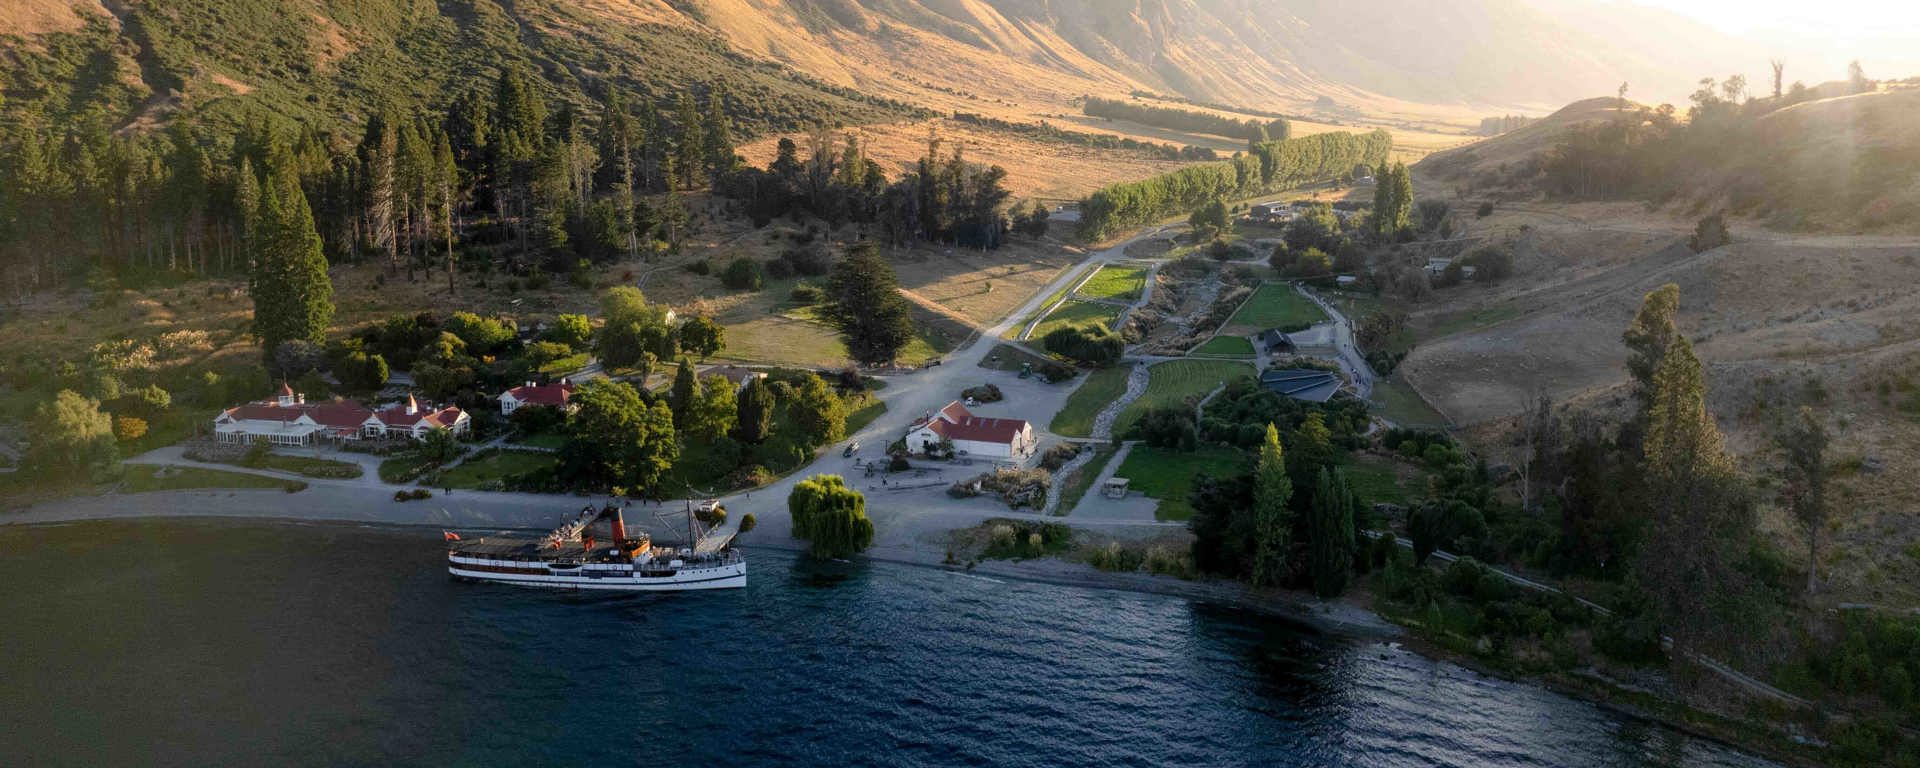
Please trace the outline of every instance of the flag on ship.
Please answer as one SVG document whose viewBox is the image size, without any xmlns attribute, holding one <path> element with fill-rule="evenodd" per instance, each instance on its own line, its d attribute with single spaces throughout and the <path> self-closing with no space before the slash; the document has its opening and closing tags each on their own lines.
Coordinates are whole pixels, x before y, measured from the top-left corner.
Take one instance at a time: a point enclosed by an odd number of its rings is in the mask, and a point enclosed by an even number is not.
<svg viewBox="0 0 1920 768">
<path fill-rule="evenodd" d="M 448 531 L 443 530 L 444 541 L 458 541 L 462 539 L 458 534 Z"/>
</svg>

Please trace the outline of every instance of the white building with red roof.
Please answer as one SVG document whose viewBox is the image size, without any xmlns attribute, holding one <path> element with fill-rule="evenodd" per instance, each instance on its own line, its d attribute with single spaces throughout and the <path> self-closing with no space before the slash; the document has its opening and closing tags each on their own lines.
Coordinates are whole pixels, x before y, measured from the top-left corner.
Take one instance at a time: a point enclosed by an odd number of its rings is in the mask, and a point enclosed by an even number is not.
<svg viewBox="0 0 1920 768">
<path fill-rule="evenodd" d="M 950 440 L 955 450 L 971 456 L 1011 460 L 1023 458 L 1031 454 L 1036 444 L 1035 432 L 1027 421 L 1019 419 L 979 417 L 972 414 L 960 401 L 954 401 L 925 418 L 915 422 L 909 429 L 905 439 L 910 451 L 923 453 L 940 445 L 943 440 Z"/>
<path fill-rule="evenodd" d="M 284 446 L 306 446 L 329 440 L 348 441 L 387 436 L 406 436 L 421 440 L 435 428 L 446 428 L 458 436 L 471 430 L 471 416 L 456 407 L 424 407 L 410 394 L 406 402 L 376 412 L 358 401 L 341 400 L 313 403 L 284 383 L 275 399 L 249 403 L 223 410 L 213 421 L 213 435 L 217 441 L 228 443 L 252 443 L 261 441 Z"/>
<path fill-rule="evenodd" d="M 537 384 L 531 381 L 503 392 L 499 397 L 501 411 L 502 415 L 510 415 L 519 408 L 525 406 L 539 406 L 550 407 L 562 410 L 570 410 L 572 406 L 570 401 L 577 387 L 570 380 L 563 378 L 557 384 Z"/>
</svg>

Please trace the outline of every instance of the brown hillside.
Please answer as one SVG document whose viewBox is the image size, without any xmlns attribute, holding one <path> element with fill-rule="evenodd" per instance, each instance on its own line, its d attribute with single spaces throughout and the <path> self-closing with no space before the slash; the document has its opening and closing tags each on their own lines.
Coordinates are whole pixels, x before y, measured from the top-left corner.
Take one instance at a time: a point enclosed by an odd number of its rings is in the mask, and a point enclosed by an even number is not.
<svg viewBox="0 0 1920 768">
<path fill-rule="evenodd" d="M 1544 154 L 1554 146 L 1569 128 L 1617 119 L 1622 101 L 1614 97 L 1595 97 L 1574 102 L 1521 128 L 1481 140 L 1459 148 L 1431 154 L 1414 167 L 1417 174 L 1453 185 L 1467 184 L 1474 187 L 1523 185 L 1531 178 Z M 1628 99 L 1626 109 L 1637 110 L 1643 106 Z"/>
<path fill-rule="evenodd" d="M 32 36 L 80 29 L 88 16 L 107 16 L 107 11 L 98 0 L 6 0 L 0 3 L 0 35 Z"/>
</svg>

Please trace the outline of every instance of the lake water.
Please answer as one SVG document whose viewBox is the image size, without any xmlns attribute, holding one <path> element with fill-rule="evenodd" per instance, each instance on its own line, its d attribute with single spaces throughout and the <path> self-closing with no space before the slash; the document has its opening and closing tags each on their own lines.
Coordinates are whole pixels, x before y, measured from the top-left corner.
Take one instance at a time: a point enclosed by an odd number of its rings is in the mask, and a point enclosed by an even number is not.
<svg viewBox="0 0 1920 768">
<path fill-rule="evenodd" d="M 1708 742 L 1631 721 L 1536 687 L 1505 682 L 1375 644 L 1326 639 L 1269 618 L 1167 596 L 1011 582 L 894 564 L 814 564 L 784 552 L 753 549 L 747 590 L 669 595 L 580 595 L 450 581 L 437 531 L 328 524 L 156 521 L 0 529 L 0 765 L 332 765 L 1005 766 L 1761 766 L 1767 763 Z"/>
</svg>

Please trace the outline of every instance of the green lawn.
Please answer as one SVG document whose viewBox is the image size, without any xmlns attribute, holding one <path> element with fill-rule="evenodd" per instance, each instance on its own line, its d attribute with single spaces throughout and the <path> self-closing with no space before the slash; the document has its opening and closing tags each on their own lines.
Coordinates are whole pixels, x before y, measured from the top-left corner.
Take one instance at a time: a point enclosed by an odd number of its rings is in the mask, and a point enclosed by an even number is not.
<svg viewBox="0 0 1920 768">
<path fill-rule="evenodd" d="M 1255 352 L 1252 342 L 1244 336 L 1215 336 L 1187 353 L 1196 356 L 1209 356 L 1243 358 L 1254 358 Z"/>
<path fill-rule="evenodd" d="M 1066 478 L 1056 478 L 1057 483 L 1063 483 L 1060 487 L 1060 502 L 1056 509 L 1057 515 L 1069 515 L 1077 504 L 1090 489 L 1093 482 L 1099 475 L 1117 451 L 1112 444 L 1101 444 L 1094 448 L 1093 458 Z"/>
<path fill-rule="evenodd" d="M 1201 474 L 1222 477 L 1243 471 L 1247 458 L 1245 453 L 1235 448 L 1220 446 L 1206 446 L 1192 452 L 1171 451 L 1142 445 L 1134 448 L 1116 471 L 1116 475 L 1130 480 L 1130 489 L 1160 501 L 1155 514 L 1157 520 L 1187 520 L 1194 512 L 1188 498 L 1196 478 Z"/>
<path fill-rule="evenodd" d="M 360 465 L 355 463 L 299 456 L 268 454 L 257 468 L 277 470 L 315 478 L 352 479 L 360 477 L 364 472 Z"/>
<path fill-rule="evenodd" d="M 1286 284 L 1262 284 L 1228 322 L 1230 326 L 1236 325 L 1265 328 L 1317 323 L 1327 319 L 1324 310 Z"/>
<path fill-rule="evenodd" d="M 1124 437 L 1128 428 L 1150 408 L 1181 403 L 1188 398 L 1200 398 L 1225 381 L 1240 376 L 1253 374 L 1253 367 L 1247 363 L 1218 360 L 1195 360 L 1164 361 L 1151 367 L 1148 387 L 1142 396 L 1127 406 L 1117 418 L 1113 428 L 1115 436 Z"/>
<path fill-rule="evenodd" d="M 306 489 L 305 482 L 256 475 L 195 467 L 167 467 L 144 465 L 126 465 L 120 492 L 133 493 L 213 488 L 246 489 L 277 489 L 291 492 Z"/>
<path fill-rule="evenodd" d="M 569 438 L 565 434 L 558 432 L 543 432 L 537 434 L 513 440 L 510 442 L 519 445 L 557 450 L 563 447 Z"/>
<path fill-rule="evenodd" d="M 1117 366 L 1093 371 L 1070 396 L 1062 408 L 1055 414 L 1048 429 L 1055 434 L 1072 437 L 1090 437 L 1094 419 L 1098 412 L 1123 394 L 1126 388 L 1126 380 L 1131 369 L 1125 366 Z"/>
<path fill-rule="evenodd" d="M 846 420 L 845 432 L 849 435 L 855 434 L 886 412 L 886 404 L 877 398 L 869 396 L 869 401 L 851 411 Z"/>
<path fill-rule="evenodd" d="M 1069 300 L 1062 304 L 1059 309 L 1047 316 L 1036 328 L 1029 338 L 1036 340 L 1044 338 L 1046 334 L 1057 328 L 1096 322 L 1110 328 L 1120 313 L 1121 307 L 1104 304 Z"/>
<path fill-rule="evenodd" d="M 552 453 L 503 450 L 493 450 L 482 456 L 476 456 L 455 467 L 440 474 L 436 486 L 466 489 L 480 489 L 489 483 L 552 466 L 557 460 L 557 456 Z"/>
<path fill-rule="evenodd" d="M 379 475 L 383 482 L 392 483 L 412 483 L 430 462 L 416 451 L 406 451 L 385 459 L 379 467 Z"/>
<path fill-rule="evenodd" d="M 1033 322 L 1038 314 L 1044 312 L 1065 297 L 1067 293 L 1080 279 L 1085 273 L 1085 268 L 1076 268 L 1071 276 L 1064 281 L 1058 289 L 1050 293 L 1038 306 L 1034 312 L 1021 319 L 1020 323 L 1009 329 L 1005 338 L 1018 338 L 1019 334 L 1025 327 Z"/>
<path fill-rule="evenodd" d="M 1129 300 L 1136 299 L 1142 291 L 1148 269 L 1144 266 L 1110 265 L 1102 268 L 1083 286 L 1075 294 L 1080 297 L 1094 299 Z"/>
<path fill-rule="evenodd" d="M 1389 378 L 1375 382 L 1370 401 L 1374 413 L 1393 422 L 1398 426 L 1409 427 L 1429 426 L 1434 427 L 1447 425 L 1446 418 L 1432 408 L 1409 386 L 1397 378 Z"/>
</svg>

